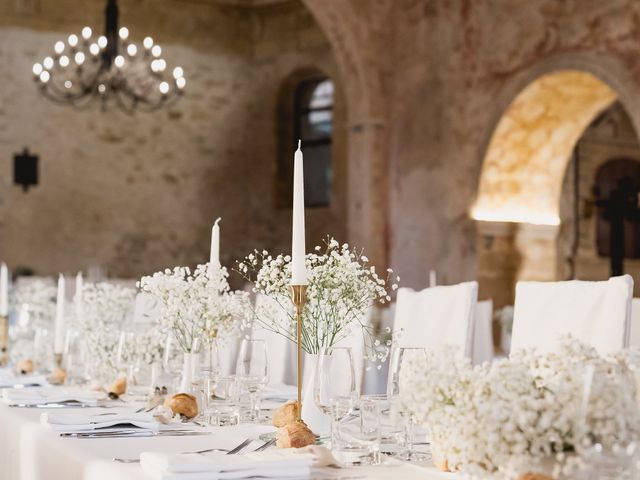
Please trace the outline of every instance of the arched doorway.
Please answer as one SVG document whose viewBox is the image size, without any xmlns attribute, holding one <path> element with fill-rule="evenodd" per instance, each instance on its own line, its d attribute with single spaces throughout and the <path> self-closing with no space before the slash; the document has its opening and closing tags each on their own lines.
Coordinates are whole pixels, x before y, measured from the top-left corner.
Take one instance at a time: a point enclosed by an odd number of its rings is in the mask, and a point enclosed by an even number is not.
<svg viewBox="0 0 640 480">
<path fill-rule="evenodd" d="M 514 285 L 519 280 L 554 280 L 560 278 L 558 263 L 558 233 L 561 221 L 560 210 L 564 178 L 577 142 L 595 118 L 614 103 L 618 97 L 617 93 L 601 79 L 588 72 L 574 69 L 553 71 L 537 78 L 516 95 L 497 123 L 484 156 L 477 198 L 471 214 L 478 222 L 478 274 L 481 298 L 492 298 L 497 307 L 513 303 Z"/>
</svg>

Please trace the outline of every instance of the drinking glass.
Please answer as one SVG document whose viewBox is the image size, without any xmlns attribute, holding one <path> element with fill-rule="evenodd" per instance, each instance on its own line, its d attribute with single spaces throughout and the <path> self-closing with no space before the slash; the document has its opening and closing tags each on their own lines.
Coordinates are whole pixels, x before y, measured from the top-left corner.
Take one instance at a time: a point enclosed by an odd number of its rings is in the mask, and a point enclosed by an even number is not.
<svg viewBox="0 0 640 480">
<path fill-rule="evenodd" d="M 204 381 L 205 396 L 204 407 L 204 414 L 205 420 L 209 425 L 224 426 L 238 425 L 239 421 L 239 391 L 237 382 L 235 376 L 220 376 L 216 377 L 206 377 Z"/>
<path fill-rule="evenodd" d="M 430 454 L 415 451 L 414 426 L 414 417 L 412 413 L 407 411 L 400 400 L 400 396 L 403 388 L 406 388 L 401 380 L 403 368 L 406 367 L 408 360 L 418 357 L 424 359 L 426 364 L 426 350 L 423 348 L 397 347 L 391 353 L 387 391 L 387 396 L 389 400 L 394 418 L 401 423 L 403 430 L 402 439 L 403 449 L 397 456 L 406 461 L 424 461 L 430 458 Z"/>
<path fill-rule="evenodd" d="M 67 374 L 67 382 L 73 385 L 81 385 L 87 382 L 88 378 L 87 373 L 87 367 L 86 350 L 80 334 L 77 330 L 69 330 L 66 335 L 63 359 L 64 364 Z"/>
<path fill-rule="evenodd" d="M 48 369 L 52 369 L 54 365 L 53 344 L 53 340 L 51 331 L 45 328 L 36 328 L 33 343 L 34 361 L 38 372 L 43 373 Z"/>
<path fill-rule="evenodd" d="M 624 412 L 631 412 L 637 408 L 636 389 L 629 387 L 637 383 L 634 372 L 622 366 L 606 366 L 586 365 L 582 372 L 582 396 L 574 426 L 574 444 L 576 452 L 580 458 L 581 478 L 592 480 L 629 480 L 638 478 L 638 448 L 640 440 L 632 429 L 619 429 L 614 438 L 611 434 L 601 437 L 595 427 L 602 424 L 602 415 L 623 415 L 617 421 L 624 421 Z M 607 409 L 613 403 L 616 407 Z M 613 411 L 620 408 L 621 412 Z"/>
<path fill-rule="evenodd" d="M 127 383 L 127 390 L 126 392 L 128 396 L 143 396 L 149 393 L 151 382 L 151 371 L 150 366 L 140 362 L 137 353 L 138 346 L 136 333 L 131 331 L 126 331 L 121 333 L 117 351 L 116 364 L 118 370 L 126 375 Z"/>
<path fill-rule="evenodd" d="M 321 349 L 316 366 L 314 385 L 314 399 L 317 406 L 324 414 L 331 416 L 331 441 L 332 447 L 338 444 L 340 436 L 340 422 L 353 411 L 357 395 L 355 387 L 355 376 L 351 348 L 334 347 Z"/>
<path fill-rule="evenodd" d="M 161 387 L 165 386 L 172 392 L 177 392 L 183 368 L 183 358 L 182 351 L 173 333 L 169 333 L 166 339 L 162 362 L 163 370 L 166 375 L 162 375 L 158 382 L 162 383 Z"/>
<path fill-rule="evenodd" d="M 257 394 L 268 384 L 269 374 L 267 348 L 264 340 L 250 339 L 243 339 L 237 359 L 236 376 L 241 389 L 248 392 L 250 404 L 249 410 L 248 421 L 253 422 L 259 422 L 259 411 L 257 408 Z"/>
</svg>

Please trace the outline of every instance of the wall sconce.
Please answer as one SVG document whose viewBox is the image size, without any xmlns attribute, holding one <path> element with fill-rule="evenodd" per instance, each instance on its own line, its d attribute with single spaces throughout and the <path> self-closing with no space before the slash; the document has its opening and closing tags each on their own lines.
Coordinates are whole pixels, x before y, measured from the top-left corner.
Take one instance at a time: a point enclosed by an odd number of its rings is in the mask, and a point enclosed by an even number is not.
<svg viewBox="0 0 640 480">
<path fill-rule="evenodd" d="M 24 192 L 28 191 L 29 187 L 38 184 L 38 166 L 39 156 L 30 154 L 28 149 L 26 146 L 21 154 L 14 154 L 14 183 L 17 185 L 21 185 Z"/>
</svg>

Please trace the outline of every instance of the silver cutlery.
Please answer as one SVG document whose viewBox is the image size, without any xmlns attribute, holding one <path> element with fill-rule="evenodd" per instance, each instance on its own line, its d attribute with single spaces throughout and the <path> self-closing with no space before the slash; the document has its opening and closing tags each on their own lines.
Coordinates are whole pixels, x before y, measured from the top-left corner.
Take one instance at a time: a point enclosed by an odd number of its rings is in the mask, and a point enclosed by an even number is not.
<svg viewBox="0 0 640 480">
<path fill-rule="evenodd" d="M 276 443 L 276 439 L 275 438 L 265 442 L 264 444 L 252 451 L 255 452 L 260 452 L 265 450 Z"/>
<path fill-rule="evenodd" d="M 131 438 L 150 437 L 173 436 L 185 436 L 206 435 L 210 435 L 210 432 L 178 430 L 169 430 L 156 432 L 148 431 L 143 431 L 121 430 L 123 431 L 107 432 L 83 432 L 79 433 L 75 432 L 71 433 L 61 433 L 60 436 L 67 438 L 88 439 L 111 438 Z"/>
<path fill-rule="evenodd" d="M 20 403 L 14 404 L 10 404 L 7 406 L 14 408 L 51 408 L 55 409 L 68 408 L 110 408 L 105 405 L 96 405 L 77 403 L 52 402 L 50 403 L 28 404 Z"/>
<path fill-rule="evenodd" d="M 231 455 L 239 453 L 242 450 L 247 446 L 254 440 L 248 438 L 236 447 L 228 452 L 227 451 L 227 455 Z"/>
<path fill-rule="evenodd" d="M 231 450 L 217 448 L 213 448 L 190 452 L 182 452 L 182 454 L 202 454 L 212 452 L 223 452 L 227 454 L 237 454 L 250 443 L 253 441 L 250 439 L 246 439 L 241 443 L 237 446 Z M 135 459 L 129 459 L 114 457 L 113 460 L 119 463 L 138 463 L 140 462 L 139 458 Z M 258 449 L 261 449 L 267 448 L 264 446 L 270 443 L 267 442 Z M 269 442 L 276 442 L 273 440 Z"/>
</svg>

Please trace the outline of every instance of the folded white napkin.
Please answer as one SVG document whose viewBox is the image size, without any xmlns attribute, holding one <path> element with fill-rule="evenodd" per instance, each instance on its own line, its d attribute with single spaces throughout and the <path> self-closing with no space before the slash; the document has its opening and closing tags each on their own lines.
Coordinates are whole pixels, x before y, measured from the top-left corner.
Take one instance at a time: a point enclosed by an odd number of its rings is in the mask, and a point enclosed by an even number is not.
<svg viewBox="0 0 640 480">
<path fill-rule="evenodd" d="M 59 432 L 72 433 L 91 432 L 97 430 L 103 431 L 115 426 L 133 426 L 145 431 L 158 431 L 160 423 L 156 421 L 151 413 L 144 412 L 136 413 L 123 413 L 86 415 L 73 413 L 72 414 L 45 412 L 41 414 L 41 423 L 50 426 L 54 431 Z"/>
<path fill-rule="evenodd" d="M 100 392 L 71 387 L 35 387 L 37 388 L 19 389 L 2 389 L 2 398 L 5 403 L 31 405 L 47 403 L 54 403 L 74 401 L 89 405 L 97 405 L 100 399 L 106 398 L 104 392 Z"/>
<path fill-rule="evenodd" d="M 310 476 L 312 468 L 322 466 L 321 461 L 324 457 L 309 449 L 274 449 L 261 452 L 252 452 L 240 455 L 228 455 L 221 453 L 214 453 L 205 455 L 191 454 L 170 454 L 154 452 L 145 452 L 140 455 L 141 465 L 144 471 L 154 479 L 163 480 L 232 480 L 256 477 L 263 478 L 304 478 Z"/>
<path fill-rule="evenodd" d="M 0 371 L 0 388 L 13 388 L 17 386 L 26 385 L 47 385 L 46 377 L 43 375 L 16 375 L 12 372 L 6 371 Z"/>
</svg>

